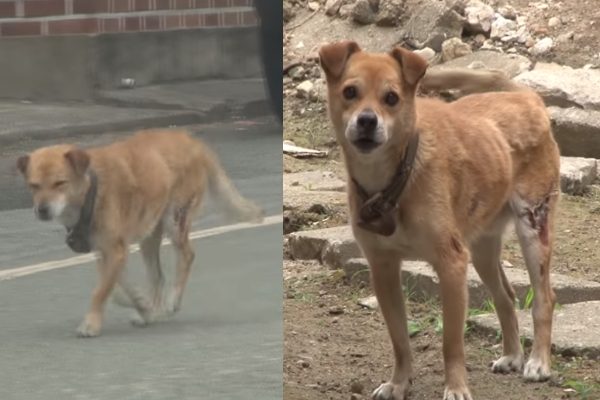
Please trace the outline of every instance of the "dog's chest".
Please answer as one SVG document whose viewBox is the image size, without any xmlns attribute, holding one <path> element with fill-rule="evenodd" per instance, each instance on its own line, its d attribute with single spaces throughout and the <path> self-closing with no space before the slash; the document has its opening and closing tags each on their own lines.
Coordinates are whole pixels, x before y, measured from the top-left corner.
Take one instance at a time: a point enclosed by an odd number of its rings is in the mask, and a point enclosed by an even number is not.
<svg viewBox="0 0 600 400">
<path fill-rule="evenodd" d="M 357 239 L 362 247 L 369 247 L 375 250 L 389 251 L 393 251 L 401 253 L 404 259 L 419 259 L 419 246 L 420 241 L 418 233 L 406 226 L 396 220 L 396 228 L 393 234 L 389 236 L 374 234 L 361 234 L 357 235 Z"/>
</svg>

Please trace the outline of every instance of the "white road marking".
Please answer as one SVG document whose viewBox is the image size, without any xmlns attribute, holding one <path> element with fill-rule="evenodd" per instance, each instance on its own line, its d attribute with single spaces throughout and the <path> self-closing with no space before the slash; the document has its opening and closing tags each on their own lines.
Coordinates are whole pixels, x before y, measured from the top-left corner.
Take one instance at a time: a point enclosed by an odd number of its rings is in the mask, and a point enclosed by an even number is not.
<svg viewBox="0 0 600 400">
<path fill-rule="evenodd" d="M 0 270 L 0 281 L 9 280 L 42 272 L 80 265 L 95 260 L 96 256 L 93 254 L 82 255 L 60 260 L 45 262 L 37 264 L 4 270 Z M 203 230 L 195 231 L 190 233 L 190 239 L 193 240 L 214 236 L 234 231 L 244 230 L 259 227 L 281 223 L 284 215 L 280 214 L 266 217 L 263 222 L 259 224 L 253 223 L 239 223 L 211 228 Z M 139 245 L 131 245 L 130 250 L 131 254 L 139 251 Z M 170 244 L 170 240 L 166 239 L 162 242 L 162 246 Z"/>
</svg>

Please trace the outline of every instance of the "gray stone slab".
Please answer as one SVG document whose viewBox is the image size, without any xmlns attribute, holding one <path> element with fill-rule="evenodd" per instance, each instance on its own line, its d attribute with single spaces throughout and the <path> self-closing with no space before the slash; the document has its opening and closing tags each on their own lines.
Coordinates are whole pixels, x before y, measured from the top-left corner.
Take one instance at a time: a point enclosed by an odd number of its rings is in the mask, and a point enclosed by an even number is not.
<svg viewBox="0 0 600 400">
<path fill-rule="evenodd" d="M 547 107 L 552 121 L 553 133 L 560 147 L 561 155 L 566 156 L 600 158 L 600 111 L 588 110 L 572 107 L 568 108 L 552 107 Z"/>
<path fill-rule="evenodd" d="M 317 230 L 296 232 L 289 235 L 288 243 L 290 254 L 293 259 L 315 259 L 321 261 L 324 265 L 334 268 L 341 268 L 344 262 L 352 258 L 359 257 L 361 253 L 352 234 L 351 229 L 347 226 L 337 227 Z"/>
<path fill-rule="evenodd" d="M 561 187 L 561 191 L 573 195 L 579 195 L 585 192 L 587 187 L 594 182 L 597 176 L 597 160 L 592 158 L 570 157 L 561 157 L 560 165 Z"/>
<path fill-rule="evenodd" d="M 572 278 L 562 274 L 551 274 L 551 281 L 559 304 L 568 304 L 593 300 L 600 300 L 600 283 Z M 420 298 L 439 297 L 439 279 L 431 266 L 425 262 L 405 261 L 402 265 L 402 275 L 404 282 L 413 294 Z M 486 287 L 481 281 L 473 267 L 469 265 L 468 273 L 469 303 L 471 307 L 479 307 L 487 300 L 491 298 Z M 504 268 L 505 273 L 519 300 L 523 303 L 530 286 L 529 276 L 525 270 L 514 268 Z M 346 275 L 354 279 L 369 280 L 368 263 L 364 258 L 350 259 L 342 265 Z"/>
<path fill-rule="evenodd" d="M 481 50 L 455 59 L 445 63 L 436 65 L 431 69 L 460 68 L 466 68 L 476 63 L 485 66 L 486 69 L 491 69 L 500 70 L 506 73 L 510 78 L 529 70 L 532 66 L 532 62 L 527 58 L 523 56 L 515 54 L 507 54 L 494 51 Z"/>
<path fill-rule="evenodd" d="M 368 281 L 369 277 L 367 261 L 363 258 L 349 226 L 341 226 L 327 229 L 308 231 L 301 231 L 290 234 L 287 244 L 289 251 L 293 259 L 317 259 L 329 268 L 342 268 L 348 278 Z M 600 300 L 600 283 L 576 279 L 560 274 L 551 274 L 551 279 L 559 304 L 566 304 L 595 300 Z M 404 261 L 402 268 L 404 281 L 417 296 L 430 297 L 438 295 L 439 279 L 431 267 L 424 262 Z M 490 297 L 487 290 L 471 265 L 468 270 L 468 283 L 470 295 L 470 306 L 479 307 Z M 525 270 L 514 268 L 504 268 L 505 272 L 515 291 L 518 298 L 523 302 L 530 287 L 529 277 Z"/>
<path fill-rule="evenodd" d="M 554 311 L 552 340 L 554 352 L 567 356 L 584 355 L 593 358 L 600 357 L 600 301 L 589 301 L 580 303 L 565 305 Z M 472 317 L 470 321 L 475 327 L 492 332 L 497 332 L 500 328 L 496 314 L 486 314 Z M 531 312 L 527 310 L 517 312 L 521 333 L 527 340 L 531 341 L 533 337 L 533 326 Z"/>
<path fill-rule="evenodd" d="M 346 183 L 330 171 L 306 171 L 308 172 L 303 172 L 284 174 L 283 179 L 283 183 L 285 190 L 300 191 L 337 191 L 341 192 L 345 191 Z"/>
<path fill-rule="evenodd" d="M 528 86 L 537 91 L 544 99 L 547 105 L 566 107 L 579 107 L 585 109 L 600 110 L 600 93 L 597 88 L 600 87 L 600 71 L 589 69 L 574 69 L 570 67 L 556 64 L 538 63 L 535 68 L 516 77 L 515 80 Z"/>
</svg>

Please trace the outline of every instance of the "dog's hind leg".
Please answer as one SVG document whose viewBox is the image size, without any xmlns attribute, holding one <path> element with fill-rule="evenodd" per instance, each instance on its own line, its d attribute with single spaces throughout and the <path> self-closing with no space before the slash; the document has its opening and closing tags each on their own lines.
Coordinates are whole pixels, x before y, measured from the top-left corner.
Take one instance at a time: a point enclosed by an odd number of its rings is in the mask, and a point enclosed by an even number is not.
<svg viewBox="0 0 600 400">
<path fill-rule="evenodd" d="M 149 296 L 141 292 L 137 286 L 129 281 L 125 275 L 120 283 L 132 304 L 130 305 L 138 311 L 139 315 L 134 315 L 131 320 L 132 324 L 139 326 L 143 326 L 161 319 L 165 316 L 164 301 L 163 294 L 165 281 L 161 266 L 160 257 L 160 249 L 163 231 L 162 223 L 159 223 L 154 230 L 151 235 L 143 239 L 140 243 L 140 249 L 146 269 L 149 286 Z M 128 305 L 119 302 L 120 305 Z"/>
<path fill-rule="evenodd" d="M 162 224 L 159 223 L 151 235 L 143 239 L 140 244 L 140 250 L 145 264 L 150 292 L 150 296 L 146 296 L 138 285 L 133 283 L 126 270 L 123 271 L 113 293 L 113 299 L 116 304 L 123 307 L 139 309 L 141 304 L 158 309 L 162 306 L 162 292 L 164 288 L 164 277 L 162 271 L 160 260 L 160 247 L 162 239 Z"/>
<path fill-rule="evenodd" d="M 515 302 L 515 294 L 503 271 L 500 260 L 502 245 L 501 232 L 493 235 L 483 236 L 476 241 L 471 247 L 472 262 L 479 275 L 491 294 L 494 302 L 495 309 L 499 319 L 502 331 L 503 349 L 503 355 L 492 364 L 492 372 L 508 373 L 512 371 L 521 371 L 523 364 L 523 351 L 520 343 L 518 323 L 514 306 Z"/>
<path fill-rule="evenodd" d="M 156 309 L 162 308 L 163 303 L 164 277 L 161 265 L 160 254 L 160 250 L 163 234 L 163 229 L 162 222 L 159 222 L 151 235 L 141 241 L 140 248 L 146 269 L 150 292 L 150 297 L 152 301 L 152 306 Z"/>
<path fill-rule="evenodd" d="M 173 214 L 172 222 L 166 225 L 167 233 L 171 240 L 176 252 L 176 272 L 173 287 L 166 304 L 166 312 L 172 314 L 180 310 L 183 295 L 191 269 L 191 266 L 195 256 L 189 240 L 189 235 L 191 226 L 192 212 L 193 207 L 189 205 L 181 207 L 176 208 Z"/>
<path fill-rule="evenodd" d="M 558 192 L 551 192 L 541 197 L 532 200 L 515 193 L 510 201 L 516 221 L 516 230 L 520 243 L 534 293 L 532 312 L 534 327 L 534 338 L 532 352 L 523 372 L 525 379 L 535 381 L 547 380 L 550 376 L 552 316 L 555 302 L 555 296 L 550 283 L 550 265 L 553 241 L 553 224 L 554 212 L 558 197 Z"/>
</svg>

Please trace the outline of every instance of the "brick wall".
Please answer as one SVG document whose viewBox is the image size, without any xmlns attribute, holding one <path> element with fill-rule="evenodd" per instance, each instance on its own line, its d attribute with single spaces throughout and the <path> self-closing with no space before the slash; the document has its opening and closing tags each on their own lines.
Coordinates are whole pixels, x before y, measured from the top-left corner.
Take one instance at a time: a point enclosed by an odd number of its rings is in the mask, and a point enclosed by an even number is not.
<svg viewBox="0 0 600 400">
<path fill-rule="evenodd" d="M 258 22 L 252 5 L 254 0 L 0 0 L 0 37 L 29 36 L 45 36 L 91 34 L 122 32 L 161 31 L 180 29 L 192 29 L 204 27 L 220 28 L 254 26 Z"/>
</svg>

